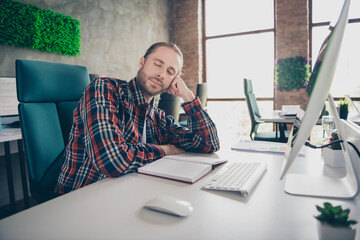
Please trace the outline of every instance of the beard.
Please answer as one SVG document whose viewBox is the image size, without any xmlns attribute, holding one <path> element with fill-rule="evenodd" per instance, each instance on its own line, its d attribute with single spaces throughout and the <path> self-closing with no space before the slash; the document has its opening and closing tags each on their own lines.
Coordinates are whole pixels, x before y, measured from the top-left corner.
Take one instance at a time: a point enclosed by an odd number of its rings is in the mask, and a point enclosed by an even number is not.
<svg viewBox="0 0 360 240">
<path fill-rule="evenodd" d="M 145 94 L 152 97 L 157 95 L 163 92 L 168 88 L 164 87 L 164 84 L 162 80 L 155 77 L 151 77 L 146 74 L 143 70 L 143 68 L 141 68 L 138 72 L 137 76 L 136 77 L 137 83 L 141 91 Z M 152 85 L 150 79 L 154 81 L 157 81 L 160 85 L 160 90 L 157 86 L 157 88 Z"/>
</svg>

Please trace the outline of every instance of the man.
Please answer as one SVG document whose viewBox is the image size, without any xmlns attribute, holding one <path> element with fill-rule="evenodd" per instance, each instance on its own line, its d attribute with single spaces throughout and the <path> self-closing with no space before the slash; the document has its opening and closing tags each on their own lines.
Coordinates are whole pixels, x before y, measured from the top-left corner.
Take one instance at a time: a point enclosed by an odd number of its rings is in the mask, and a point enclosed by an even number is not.
<svg viewBox="0 0 360 240">
<path fill-rule="evenodd" d="M 183 63 L 182 53 L 176 45 L 171 43 L 160 42 L 151 46 L 139 62 L 139 69 L 137 77 L 128 82 L 111 78 L 98 78 L 91 82 L 84 92 L 74 112 L 74 121 L 69 138 L 69 142 L 65 150 L 65 160 L 61 170 L 56 188 L 57 193 L 66 193 L 107 177 L 117 177 L 130 172 L 135 172 L 139 167 L 156 160 L 166 155 L 178 154 L 186 151 L 212 153 L 218 150 L 220 146 L 215 125 L 201 106 L 200 100 L 189 90 L 180 76 Z M 189 129 L 176 124 L 172 116 L 166 116 L 163 111 L 153 106 L 153 97 L 165 91 L 179 97 L 184 100 L 183 107 L 190 120 Z"/>
</svg>

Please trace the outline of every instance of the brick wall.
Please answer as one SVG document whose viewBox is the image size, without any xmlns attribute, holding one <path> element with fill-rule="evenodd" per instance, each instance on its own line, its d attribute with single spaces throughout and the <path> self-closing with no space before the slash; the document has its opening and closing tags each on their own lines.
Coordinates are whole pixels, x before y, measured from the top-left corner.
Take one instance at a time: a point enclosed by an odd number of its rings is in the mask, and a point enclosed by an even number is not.
<svg viewBox="0 0 360 240">
<path fill-rule="evenodd" d="M 308 40 L 309 36 L 308 19 L 308 0 L 275 0 L 275 18 L 276 40 L 276 60 L 291 57 L 301 56 L 309 59 L 309 44 Z M 282 104 L 298 104 L 305 108 L 308 101 L 308 96 L 302 88 L 300 91 L 293 90 L 288 92 L 275 89 L 274 96 L 274 109 L 281 109 Z"/>
<path fill-rule="evenodd" d="M 308 39 L 309 35 L 308 22 L 308 0 L 276 0 L 275 9 L 275 17 L 276 39 L 276 53 L 277 59 L 285 58 L 289 57 L 302 56 L 308 58 L 309 56 L 309 46 Z"/>
<path fill-rule="evenodd" d="M 183 53 L 184 58 L 183 75 L 184 80 L 189 88 L 195 93 L 197 84 L 202 82 L 202 20 L 202 13 L 201 15 L 202 7 L 202 0 L 174 0 L 174 14 L 173 18 L 174 24 L 174 29 L 173 38 L 175 43 L 179 46 Z"/>
<path fill-rule="evenodd" d="M 184 56 L 184 65 L 183 70 L 185 82 L 188 84 L 189 88 L 195 92 L 197 83 L 202 82 L 202 26 L 202 0 L 174 0 L 174 17 L 173 15 L 174 27 L 173 38 L 175 43 L 182 49 Z M 276 51 L 276 59 L 298 56 L 309 57 L 309 46 L 308 39 L 309 35 L 308 26 L 308 0 L 275 0 L 275 5 Z M 304 94 L 296 91 L 286 92 L 280 92 L 275 90 L 274 97 L 274 109 L 281 109 L 281 103 L 292 104 L 299 104 L 304 105 L 308 100 L 304 99 Z"/>
</svg>

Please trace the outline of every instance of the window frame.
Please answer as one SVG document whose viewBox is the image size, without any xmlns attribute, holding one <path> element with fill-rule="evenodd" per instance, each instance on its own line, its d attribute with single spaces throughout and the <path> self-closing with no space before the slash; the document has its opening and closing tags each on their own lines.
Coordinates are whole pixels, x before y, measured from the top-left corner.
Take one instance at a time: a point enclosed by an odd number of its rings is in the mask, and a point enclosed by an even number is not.
<svg viewBox="0 0 360 240">
<path fill-rule="evenodd" d="M 308 13 L 309 20 L 308 18 L 309 26 L 309 56 L 310 60 L 309 62 L 310 66 L 312 66 L 312 62 L 313 56 L 312 57 L 313 44 L 313 40 L 312 36 L 313 28 L 327 26 L 329 26 L 330 22 L 330 21 L 321 22 L 317 22 L 315 23 L 312 21 L 313 17 L 313 4 L 312 4 L 314 0 L 309 0 L 308 4 L 309 14 Z M 350 18 L 349 17 L 348 24 L 355 23 L 360 23 L 360 18 Z M 360 97 L 352 97 L 352 100 L 355 101 L 360 101 Z M 339 96 L 335 96 L 334 98 L 335 100 L 339 100 L 340 98 Z"/>
<path fill-rule="evenodd" d="M 273 42 L 274 48 L 273 47 L 274 54 L 274 62 L 277 58 L 276 53 L 276 41 L 275 20 L 276 16 L 275 15 L 275 8 L 276 0 L 273 0 L 273 28 L 269 28 L 265 29 L 250 31 L 230 33 L 231 34 L 222 34 L 218 35 L 206 36 L 206 12 L 205 8 L 206 0 L 202 0 L 202 50 L 203 54 L 202 61 L 203 69 L 202 74 L 203 82 L 207 83 L 207 76 L 206 53 L 206 42 L 207 40 L 224 38 L 231 37 L 246 35 L 257 34 L 262 33 L 273 32 L 274 36 L 274 44 Z M 208 101 L 245 101 L 244 96 L 239 98 L 208 98 Z M 273 101 L 275 97 L 269 98 L 271 97 L 257 97 L 257 101 Z M 274 72 L 274 78 L 275 76 L 275 70 Z M 273 95 L 273 97 L 275 93 L 275 89 Z"/>
</svg>

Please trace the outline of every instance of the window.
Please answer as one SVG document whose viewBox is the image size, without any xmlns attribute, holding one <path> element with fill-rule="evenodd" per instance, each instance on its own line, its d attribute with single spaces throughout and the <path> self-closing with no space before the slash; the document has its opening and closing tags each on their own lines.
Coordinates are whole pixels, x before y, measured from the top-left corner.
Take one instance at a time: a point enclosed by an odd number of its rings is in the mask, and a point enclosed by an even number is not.
<svg viewBox="0 0 360 240">
<path fill-rule="evenodd" d="M 265 0 L 249 1 L 229 0 L 205 0 L 205 40 L 206 62 L 206 80 L 208 84 L 208 94 L 209 98 L 244 98 L 243 89 L 243 78 L 247 78 L 251 79 L 256 90 L 257 97 L 273 98 L 274 60 L 274 5 L 273 1 Z"/>
<path fill-rule="evenodd" d="M 254 87 L 257 96 L 262 97 L 273 97 L 274 52 L 274 40 L 273 33 L 266 32 L 261 34 L 254 34 L 214 39 L 208 40 L 206 46 L 206 53 L 208 92 L 210 98 L 235 98 L 244 97 L 243 88 L 243 78 L 250 78 L 253 82 Z"/>
<path fill-rule="evenodd" d="M 343 98 L 345 94 L 349 94 L 352 97 L 360 97 L 360 83 L 359 79 L 360 73 L 360 60 L 358 56 L 360 49 L 359 41 L 360 37 L 360 1 L 352 1 L 350 6 L 349 17 L 349 23 L 346 29 L 336 71 L 330 92 L 331 92 L 334 97 L 339 97 Z M 328 26 L 330 21 L 333 25 L 337 21 L 343 2 L 338 0 L 313 0 L 309 2 L 312 4 L 311 32 L 312 38 L 310 41 L 312 44 L 312 59 L 316 59 L 320 47 L 322 43 L 329 31 Z M 316 61 L 312 61 L 313 65 Z"/>
<path fill-rule="evenodd" d="M 244 99 L 243 78 L 251 79 L 261 113 L 265 114 L 271 114 L 273 106 L 274 58 L 274 43 L 275 39 L 274 20 L 274 2 L 270 0 L 258 0 L 254 1 L 236 0 L 203 0 L 204 10 L 205 35 L 204 39 L 205 53 L 205 70 L 209 101 L 207 105 L 210 114 L 218 129 L 221 144 L 229 146 L 240 138 L 248 138 L 251 126 L 249 113 Z M 272 131 L 272 124 L 259 127 L 259 131 Z"/>
</svg>

